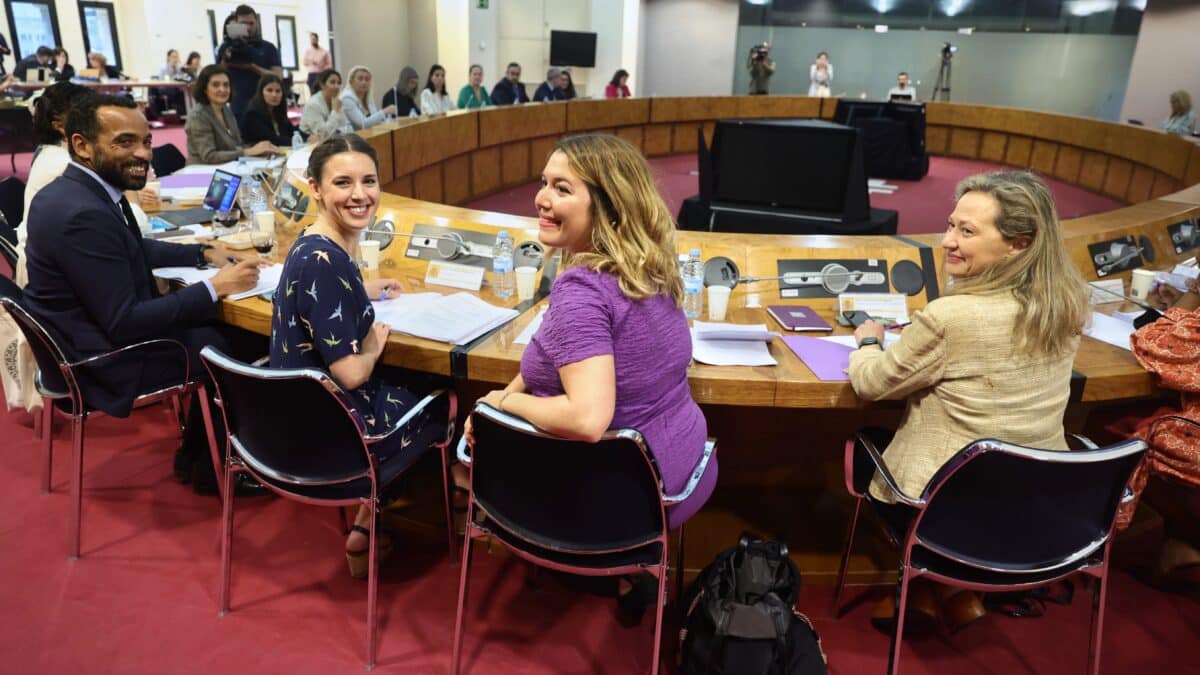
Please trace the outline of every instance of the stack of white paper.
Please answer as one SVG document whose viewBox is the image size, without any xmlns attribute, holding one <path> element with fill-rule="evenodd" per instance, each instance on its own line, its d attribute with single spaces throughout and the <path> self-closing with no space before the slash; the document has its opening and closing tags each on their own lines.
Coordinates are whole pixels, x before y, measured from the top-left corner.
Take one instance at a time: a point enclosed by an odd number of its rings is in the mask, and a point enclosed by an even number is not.
<svg viewBox="0 0 1200 675">
<path fill-rule="evenodd" d="M 194 267 L 162 267 L 153 270 L 153 275 L 158 278 L 182 282 L 189 285 L 210 279 L 217 274 L 219 270 L 215 268 L 198 269 Z M 239 300 L 274 291 L 278 285 L 284 265 L 278 264 L 268 266 L 260 268 L 258 282 L 255 287 L 246 291 L 228 296 L 230 300 Z"/>
<path fill-rule="evenodd" d="M 839 312 L 860 311 L 866 312 L 870 317 L 889 319 L 896 323 L 908 323 L 909 319 L 906 297 L 902 294 L 892 293 L 843 293 L 838 296 Z"/>
<path fill-rule="evenodd" d="M 153 269 L 153 277 L 171 281 L 178 281 L 187 284 L 199 283 L 211 278 L 219 271 L 214 268 L 207 268 L 199 269 L 193 266 L 163 267 Z"/>
<path fill-rule="evenodd" d="M 853 348 L 858 348 L 857 340 L 854 335 L 839 335 L 835 336 L 828 336 L 817 338 Z M 900 335 L 894 332 L 885 331 L 883 345 L 885 349 L 900 340 Z"/>
<path fill-rule="evenodd" d="M 373 303 L 376 309 L 376 320 L 388 323 L 393 331 L 453 344 L 464 344 L 510 321 L 520 313 L 516 310 L 494 306 L 468 293 L 458 293 L 446 296 L 434 293 L 403 295 L 396 299 Z"/>
<path fill-rule="evenodd" d="M 1131 350 L 1130 337 L 1135 329 L 1132 324 L 1098 312 L 1093 312 L 1091 322 L 1084 330 L 1084 334 L 1088 336 L 1126 350 Z"/>
<path fill-rule="evenodd" d="M 768 343 L 779 335 L 767 330 L 766 324 L 740 325 L 694 321 L 692 331 L 693 359 L 702 363 L 721 366 L 756 366 L 777 365 L 777 361 L 769 354 Z"/>
</svg>

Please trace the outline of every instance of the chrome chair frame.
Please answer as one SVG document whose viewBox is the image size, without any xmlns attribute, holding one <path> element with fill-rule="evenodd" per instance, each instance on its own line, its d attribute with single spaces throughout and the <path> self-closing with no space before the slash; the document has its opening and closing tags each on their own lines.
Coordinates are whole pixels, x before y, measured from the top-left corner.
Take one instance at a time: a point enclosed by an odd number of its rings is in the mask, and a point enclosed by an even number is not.
<svg viewBox="0 0 1200 675">
<path fill-rule="evenodd" d="M 652 675 L 659 673 L 664 602 L 669 564 L 669 549 L 666 508 L 684 501 L 691 496 L 705 472 L 717 446 L 716 439 L 708 439 L 701 457 L 692 471 L 688 482 L 680 493 L 671 496 L 665 493 L 657 465 L 641 433 L 634 429 L 618 429 L 606 431 L 599 441 L 622 439 L 630 441 L 638 447 L 660 490 L 661 532 L 657 537 L 618 548 L 577 550 L 548 546 L 546 542 L 533 542 L 521 533 L 494 521 L 495 526 L 504 530 L 505 534 L 540 548 L 575 555 L 599 555 L 623 552 L 658 544 L 662 558 L 654 565 L 635 564 L 617 567 L 593 568 L 554 562 L 512 545 L 497 536 L 492 539 L 520 558 L 535 565 L 561 572 L 589 576 L 625 575 L 643 572 L 651 574 L 658 582 L 654 636 Z M 459 675 L 467 595 L 469 590 L 469 571 L 474 540 L 492 536 L 492 531 L 476 522 L 476 502 L 472 469 L 462 558 L 452 657 L 451 675 Z M 479 401 L 472 412 L 510 429 L 537 438 L 564 440 L 537 428 L 522 418 L 501 411 Z M 684 525 L 678 528 L 678 552 L 676 564 L 677 598 L 682 598 L 684 546 Z M 459 462 L 471 469 L 472 461 L 464 435 L 458 444 L 457 455 Z"/>
<path fill-rule="evenodd" d="M 190 394 L 199 395 L 206 424 L 211 429 L 205 388 L 200 382 L 192 382 L 187 348 L 177 340 L 169 339 L 148 340 L 73 362 L 67 360 L 64 353 L 44 326 L 17 303 L 8 298 L 0 297 L 0 303 L 11 315 L 25 334 L 32 349 L 43 348 L 56 362 L 66 387 L 65 392 L 46 386 L 40 366 L 36 378 L 36 387 L 43 400 L 41 424 L 41 437 L 43 448 L 42 493 L 52 492 L 53 428 L 54 410 L 59 403 L 69 403 L 71 409 L 62 411 L 72 418 L 72 451 L 68 540 L 68 559 L 77 560 L 80 556 L 83 461 L 86 422 L 88 418 L 103 415 L 102 411 L 88 409 L 75 373 L 77 369 L 97 365 L 118 356 L 135 354 L 140 351 L 167 347 L 179 349 L 184 366 L 185 375 L 181 383 L 140 395 L 133 402 L 138 407 L 169 400 L 176 411 L 176 419 L 181 422 L 178 412 L 183 409 L 182 398 Z M 210 430 L 209 445 L 215 461 L 217 450 Z M 184 430 L 180 422 L 181 437 Z"/>
<path fill-rule="evenodd" d="M 1130 440 L 1102 449 L 1083 436 L 1069 434 L 1085 446 L 1085 450 L 1070 452 L 1029 448 L 991 439 L 978 440 L 964 447 L 933 476 L 919 499 L 908 495 L 900 488 L 873 442 L 861 433 L 846 442 L 844 460 L 846 489 L 857 499 L 839 569 L 832 605 L 833 619 L 839 618 L 840 603 L 857 523 L 863 502 L 870 499 L 867 490 L 859 492 L 854 484 L 855 445 L 860 444 L 889 491 L 899 502 L 914 509 L 916 513 L 900 540 L 894 542 L 899 548 L 900 559 L 896 614 L 889 655 L 888 674 L 894 675 L 898 672 L 909 586 L 913 579 L 925 577 L 940 583 L 974 591 L 993 592 L 1023 591 L 1052 583 L 1076 573 L 1084 573 L 1096 580 L 1092 590 L 1092 618 L 1088 673 L 1099 675 L 1104 612 L 1108 587 L 1109 556 L 1115 519 L 1115 510 L 1104 536 L 1051 565 L 1028 569 L 987 567 L 924 541 L 917 533 L 926 509 L 947 482 L 972 460 L 987 453 L 1000 452 L 1041 462 L 1074 463 L 1079 464 L 1116 459 L 1146 451 L 1146 444 L 1139 440 Z M 1013 575 L 1013 582 L 1001 584 L 973 582 L 938 573 L 914 564 L 912 554 L 917 545 L 952 563 L 989 573 Z M 1126 483 L 1121 503 L 1133 499 L 1132 492 Z"/>
<path fill-rule="evenodd" d="M 380 464 L 371 446 L 388 438 L 425 410 L 428 405 L 443 394 L 449 397 L 448 422 L 445 439 L 431 446 L 440 452 L 441 458 L 450 565 L 457 561 L 450 500 L 448 448 L 453 437 L 457 408 L 457 399 L 454 391 L 436 390 L 426 396 L 410 410 L 386 434 L 367 434 L 365 423 L 350 402 L 349 395 L 326 372 L 316 369 L 280 369 L 248 365 L 224 355 L 213 347 L 204 347 L 201 357 L 210 373 L 217 395 L 215 401 L 226 422 L 227 448 L 223 470 L 218 473 L 218 480 L 224 484 L 223 496 L 219 602 L 219 617 L 230 613 L 231 578 L 234 508 L 234 480 L 238 473 L 248 473 L 268 489 L 281 497 L 316 506 L 338 506 L 340 511 L 348 506 L 368 506 L 374 515 L 368 527 L 367 657 L 365 666 L 368 671 L 375 667 L 377 651 L 377 588 L 378 584 L 377 523 L 380 506 Z M 213 365 L 246 377 L 263 380 L 291 380 L 302 378 L 316 381 L 331 395 L 359 432 L 368 466 L 364 472 L 327 481 L 313 481 L 282 474 L 257 461 L 229 425 L 217 376 L 213 371 Z M 369 496 L 338 499 L 315 498 L 284 489 L 279 483 L 305 487 L 331 486 L 365 479 L 370 480 Z M 210 421 L 209 434 L 213 433 Z"/>
</svg>

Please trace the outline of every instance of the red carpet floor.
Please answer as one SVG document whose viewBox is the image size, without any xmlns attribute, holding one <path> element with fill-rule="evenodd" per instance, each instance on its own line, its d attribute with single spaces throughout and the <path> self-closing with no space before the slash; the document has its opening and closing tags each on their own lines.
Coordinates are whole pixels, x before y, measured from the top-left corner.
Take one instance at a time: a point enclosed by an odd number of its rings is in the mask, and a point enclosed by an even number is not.
<svg viewBox="0 0 1200 675">
<path fill-rule="evenodd" d="M 69 430 L 59 428 L 54 494 L 38 494 L 38 448 L 17 412 L 0 415 L 0 618 L 0 671 L 10 673 L 360 673 L 365 631 L 365 584 L 347 577 L 334 510 L 302 506 L 276 499 L 238 500 L 232 614 L 217 618 L 219 511 L 217 499 L 200 497 L 170 479 L 171 454 L 176 442 L 161 406 L 137 411 L 132 420 L 97 419 L 90 427 L 85 467 L 82 559 L 70 563 L 65 556 Z M 465 653 L 468 674 L 648 672 L 651 625 L 625 630 L 612 619 L 612 600 L 582 591 L 555 575 L 543 575 L 536 586 L 528 585 L 525 564 L 485 553 L 477 554 Z M 417 504 L 397 513 L 407 523 L 396 554 L 385 563 L 380 590 L 381 630 L 379 672 L 448 673 L 458 572 L 448 564 L 441 518 L 421 515 L 436 492 L 432 470 L 414 476 L 409 488 Z M 1089 596 L 1080 592 L 1070 607 L 1051 606 L 1044 619 L 1019 619 L 991 616 L 955 635 L 906 639 L 904 653 L 905 673 L 946 675 L 962 673 L 1084 673 L 1086 666 Z M 1200 673 L 1200 603 L 1151 590 L 1122 572 L 1113 575 L 1104 645 L 1104 673 Z M 868 625 L 872 602 L 854 602 L 852 611 L 835 623 L 827 614 L 828 588 L 805 587 L 800 603 L 819 629 L 834 673 L 880 673 L 885 668 L 888 638 Z M 851 600 L 873 600 L 887 589 L 850 592 Z"/>
<path fill-rule="evenodd" d="M 899 214 L 899 234 L 913 234 L 940 232 L 945 228 L 946 218 L 953 209 L 954 188 L 961 179 L 973 174 L 1005 168 L 1000 166 L 978 161 L 941 157 L 930 157 L 930 173 L 920 181 L 887 180 L 887 184 L 897 188 L 893 194 L 871 193 L 870 198 L 872 207 L 898 210 Z M 680 203 L 698 192 L 697 162 L 694 154 L 650 160 L 658 181 L 660 189 L 672 214 L 678 214 Z M 1055 197 L 1061 217 L 1070 218 L 1113 210 L 1124 205 L 1120 202 L 1050 178 L 1048 182 Z M 507 190 L 466 204 L 469 208 L 528 216 L 535 215 L 534 200 L 538 187 L 536 182 Z"/>
</svg>

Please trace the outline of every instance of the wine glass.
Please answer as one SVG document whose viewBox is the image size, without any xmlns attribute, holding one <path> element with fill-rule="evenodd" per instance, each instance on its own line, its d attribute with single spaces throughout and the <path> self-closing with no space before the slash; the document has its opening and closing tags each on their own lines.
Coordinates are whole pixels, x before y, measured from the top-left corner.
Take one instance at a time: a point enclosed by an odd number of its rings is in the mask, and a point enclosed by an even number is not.
<svg viewBox="0 0 1200 675">
<path fill-rule="evenodd" d="M 235 206 L 224 210 L 218 209 L 213 212 L 212 222 L 213 236 L 219 238 L 236 232 L 240 218 L 240 212 Z"/>
<path fill-rule="evenodd" d="M 252 245 L 262 258 L 269 258 L 275 243 L 274 231 L 272 230 L 257 228 L 252 228 L 250 234 L 250 239 Z"/>
</svg>

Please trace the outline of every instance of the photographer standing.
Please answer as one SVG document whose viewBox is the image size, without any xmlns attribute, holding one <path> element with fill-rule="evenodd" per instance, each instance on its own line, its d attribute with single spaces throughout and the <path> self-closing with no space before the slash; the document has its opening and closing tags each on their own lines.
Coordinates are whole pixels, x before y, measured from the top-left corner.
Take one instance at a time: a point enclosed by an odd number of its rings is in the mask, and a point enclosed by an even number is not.
<svg viewBox="0 0 1200 675">
<path fill-rule="evenodd" d="M 263 75 L 272 74 L 284 78 L 280 57 L 276 46 L 262 39 L 257 13 L 252 7 L 243 4 L 238 6 L 232 15 L 226 19 L 224 30 L 224 41 L 217 50 L 217 61 L 229 70 L 232 88 L 230 106 L 234 114 L 239 120 L 255 95 L 257 82 Z"/>
<path fill-rule="evenodd" d="M 768 95 L 769 80 L 775 71 L 775 62 L 769 58 L 770 46 L 765 42 L 751 47 L 747 63 L 747 68 L 750 74 L 749 95 Z"/>
</svg>

